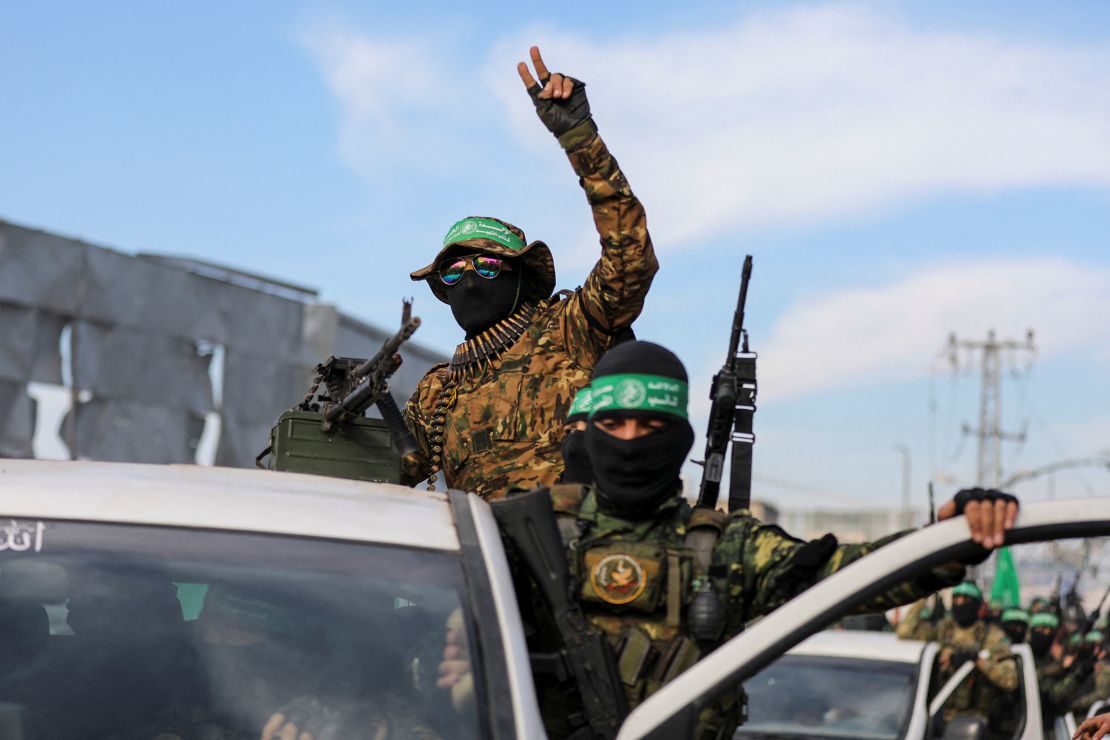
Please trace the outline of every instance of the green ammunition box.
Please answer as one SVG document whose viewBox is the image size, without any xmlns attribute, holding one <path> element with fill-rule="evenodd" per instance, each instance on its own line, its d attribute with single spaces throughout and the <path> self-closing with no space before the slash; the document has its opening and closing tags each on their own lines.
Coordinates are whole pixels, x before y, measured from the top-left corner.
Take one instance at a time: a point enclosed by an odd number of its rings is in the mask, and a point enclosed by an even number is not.
<svg viewBox="0 0 1110 740">
<path fill-rule="evenodd" d="M 322 413 L 292 410 L 283 413 L 271 431 L 271 451 L 268 464 L 271 470 L 321 475 L 351 479 L 394 483 L 400 483 L 400 457 L 394 448 L 391 434 L 385 422 L 379 419 L 357 418 L 339 425 L 329 432 L 321 430 Z"/>
</svg>

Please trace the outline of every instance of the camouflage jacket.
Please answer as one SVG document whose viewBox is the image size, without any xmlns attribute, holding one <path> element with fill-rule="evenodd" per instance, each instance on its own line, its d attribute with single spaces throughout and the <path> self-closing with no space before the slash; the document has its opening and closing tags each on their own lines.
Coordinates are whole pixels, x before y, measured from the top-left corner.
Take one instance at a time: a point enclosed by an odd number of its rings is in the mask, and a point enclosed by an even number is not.
<svg viewBox="0 0 1110 740">
<path fill-rule="evenodd" d="M 413 485 L 428 476 L 435 455 L 440 455 L 446 485 L 496 499 L 512 488 L 529 488 L 554 482 L 563 470 L 561 446 L 565 416 L 577 391 L 588 382 L 593 366 L 610 345 L 613 334 L 631 325 L 640 312 L 658 265 L 647 229 L 644 210 L 606 146 L 590 125 L 584 124 L 560 138 L 590 204 L 602 247 L 601 257 L 579 290 L 554 296 L 541 303 L 521 337 L 488 364 L 462 374 L 445 365 L 434 366 L 420 382 L 403 413 L 424 454 L 421 462 L 405 466 L 403 482 Z M 442 426 L 437 423 L 437 409 L 445 408 Z"/>
<path fill-rule="evenodd" d="M 1053 657 L 1049 652 L 1035 659 L 1035 667 L 1042 705 L 1042 714 L 1046 726 L 1050 725 L 1050 720 L 1056 716 L 1065 714 L 1070 708 L 1073 701 L 1078 695 L 1087 676 L 1085 672 L 1073 665 L 1066 669 L 1061 662 Z"/>
<path fill-rule="evenodd" d="M 565 518 L 574 517 L 579 537 L 567 549 L 570 568 L 580 586 L 580 600 L 588 619 L 608 635 L 616 648 L 631 707 L 696 661 L 698 655 L 686 635 L 686 607 L 696 598 L 700 576 L 706 577 L 726 611 L 721 642 L 740 631 L 746 623 L 772 611 L 818 581 L 904 534 L 899 533 L 868 544 L 838 545 L 831 535 L 809 543 L 792 537 L 776 526 L 763 524 L 745 510 L 726 515 L 694 509 L 678 495 L 662 504 L 651 519 L 626 520 L 599 510 L 595 493 L 588 489 L 559 485 L 552 492 L 554 506 L 566 537 Z M 963 568 L 931 573 L 916 581 L 899 584 L 858 609 L 858 613 L 872 613 L 912 601 L 962 579 Z M 693 526 L 713 526 L 719 533 L 706 573 L 702 573 L 692 548 L 686 544 L 687 529 Z M 629 653 L 637 638 L 644 644 L 640 653 Z"/>
<path fill-rule="evenodd" d="M 922 622 L 916 625 L 911 622 L 912 609 L 898 629 L 901 637 L 904 624 L 907 630 L 913 629 L 920 639 L 936 641 L 941 645 L 940 659 L 947 661 L 961 654 L 987 652 L 989 656 L 982 660 L 982 665 L 968 677 L 945 703 L 944 712 L 946 720 L 958 715 L 973 714 L 989 720 L 993 708 L 1001 704 L 999 693 L 1014 691 L 1018 687 L 1019 679 L 1017 668 L 1010 651 L 1010 643 L 1004 632 L 997 626 L 979 621 L 966 628 L 959 626 L 949 615 L 934 625 Z M 951 667 L 942 674 L 942 680 L 947 680 L 956 670 Z"/>
<path fill-rule="evenodd" d="M 1084 716 L 1091 706 L 1097 701 L 1110 700 L 1110 663 L 1105 659 L 1095 664 L 1093 671 L 1086 675 L 1077 690 L 1071 708 L 1076 714 Z"/>
<path fill-rule="evenodd" d="M 929 607 L 927 598 L 915 603 L 901 619 L 895 629 L 896 635 L 901 639 L 927 641 L 933 639 L 937 623 L 927 618 L 926 611 Z"/>
</svg>

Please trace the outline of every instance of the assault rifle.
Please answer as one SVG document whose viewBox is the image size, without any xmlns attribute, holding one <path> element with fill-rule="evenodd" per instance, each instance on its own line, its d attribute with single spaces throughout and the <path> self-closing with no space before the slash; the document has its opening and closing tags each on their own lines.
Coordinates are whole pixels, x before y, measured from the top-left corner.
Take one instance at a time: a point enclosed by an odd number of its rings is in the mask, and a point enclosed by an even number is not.
<svg viewBox="0 0 1110 740">
<path fill-rule="evenodd" d="M 560 682 L 572 681 L 580 694 L 585 725 L 571 734 L 570 738 L 611 738 L 615 736 L 628 711 L 623 687 L 615 657 L 606 637 L 590 625 L 582 611 L 574 594 L 564 547 L 555 518 L 549 490 L 544 487 L 526 494 L 513 496 L 491 503 L 491 508 L 511 552 L 515 554 L 542 596 L 546 615 L 558 633 L 560 647 L 555 653 L 532 653 L 532 663 L 539 671 L 551 674 Z"/>
<path fill-rule="evenodd" d="M 752 267 L 752 256 L 746 255 L 743 266 L 739 296 L 734 314 L 727 356 L 723 366 L 714 377 L 710 392 L 711 408 L 707 431 L 705 458 L 697 505 L 711 509 L 715 508 L 718 501 L 724 466 L 724 457 L 731 440 L 732 446 L 730 485 L 728 504 L 730 512 L 750 507 L 752 460 L 752 452 L 755 440 L 753 420 L 757 387 L 756 378 L 756 354 L 749 351 L 747 331 L 743 327 L 745 306 Z"/>
<path fill-rule="evenodd" d="M 1084 634 L 1094 629 L 1098 622 L 1105 604 L 1110 594 L 1110 585 L 1108 585 L 1095 609 L 1090 614 L 1087 618 Z"/>
<path fill-rule="evenodd" d="M 1061 600 L 1061 591 L 1063 574 L 1058 571 L 1053 589 L 1049 598 L 1052 605 L 1058 618 L 1063 619 L 1063 610 Z"/>
<path fill-rule="evenodd" d="M 322 383 L 328 388 L 328 395 L 321 397 L 323 408 L 322 430 L 328 432 L 336 425 L 362 416 L 371 405 L 376 405 L 383 418 L 397 437 L 398 449 L 403 456 L 415 452 L 417 448 L 415 441 L 404 423 L 399 409 L 389 390 L 388 380 L 400 367 L 402 360 L 399 349 L 420 326 L 420 318 L 411 316 L 411 301 L 405 300 L 403 304 L 401 329 L 386 341 L 373 357 L 360 363 L 356 359 L 331 357 L 316 368 L 317 381 L 315 387 Z M 312 403 L 307 396 L 306 402 Z"/>
<path fill-rule="evenodd" d="M 400 479 L 401 459 L 418 457 L 419 449 L 389 391 L 389 380 L 401 365 L 400 349 L 421 324 L 420 319 L 411 315 L 411 301 L 404 301 L 400 331 L 386 340 L 374 356 L 367 360 L 333 356 L 316 366 L 312 385 L 302 401 L 281 415 L 272 430 L 270 444 L 256 459 L 256 466 L 263 467 L 262 460 L 270 454 L 270 469 L 397 483 Z M 370 406 L 376 406 L 383 420 L 367 418 L 363 415 Z"/>
</svg>

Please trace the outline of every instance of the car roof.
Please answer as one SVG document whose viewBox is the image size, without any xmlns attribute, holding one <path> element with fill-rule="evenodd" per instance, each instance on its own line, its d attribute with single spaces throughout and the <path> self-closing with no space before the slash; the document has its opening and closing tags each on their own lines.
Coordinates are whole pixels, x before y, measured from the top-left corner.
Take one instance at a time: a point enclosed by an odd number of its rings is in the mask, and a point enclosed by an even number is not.
<svg viewBox="0 0 1110 740">
<path fill-rule="evenodd" d="M 388 484 L 269 471 L 183 465 L 149 465 L 76 461 L 0 460 L 0 517 L 78 520 L 257 532 L 392 544 L 444 550 L 459 550 L 459 540 L 445 495 Z"/>
<path fill-rule="evenodd" d="M 893 633 L 851 630 L 827 630 L 814 634 L 790 650 L 787 654 L 827 657 L 867 659 L 918 664 L 927 642 L 900 639 Z"/>
</svg>

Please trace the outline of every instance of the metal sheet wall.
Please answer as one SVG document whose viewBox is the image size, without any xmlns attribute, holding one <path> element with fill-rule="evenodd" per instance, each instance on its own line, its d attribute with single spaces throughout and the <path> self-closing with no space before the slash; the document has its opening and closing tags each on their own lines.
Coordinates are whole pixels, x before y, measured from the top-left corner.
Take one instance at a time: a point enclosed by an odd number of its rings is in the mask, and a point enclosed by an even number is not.
<svg viewBox="0 0 1110 740">
<path fill-rule="evenodd" d="M 248 467 L 267 441 L 268 430 L 278 414 L 301 399 L 308 385 L 313 366 L 330 354 L 364 357 L 374 352 L 387 333 L 338 312 L 330 305 L 303 302 L 198 274 L 152 259 L 137 257 L 0 221 L 0 456 L 30 456 L 35 404 L 25 391 L 29 381 L 60 385 L 68 362 L 73 385 L 83 393 L 63 438 L 82 458 L 159 463 L 193 462 L 206 414 L 220 413 L 220 431 L 216 463 Z M 394 395 L 402 404 L 429 365 L 443 358 L 415 345 L 404 350 L 405 363 L 394 383 Z M 212 388 L 214 377 L 223 388 Z M 214 356 L 223 362 L 212 368 Z"/>
</svg>

